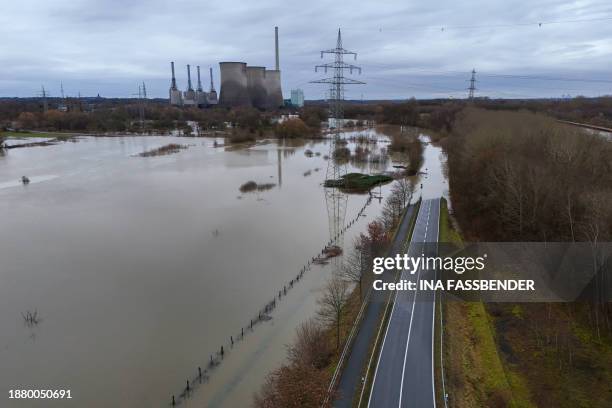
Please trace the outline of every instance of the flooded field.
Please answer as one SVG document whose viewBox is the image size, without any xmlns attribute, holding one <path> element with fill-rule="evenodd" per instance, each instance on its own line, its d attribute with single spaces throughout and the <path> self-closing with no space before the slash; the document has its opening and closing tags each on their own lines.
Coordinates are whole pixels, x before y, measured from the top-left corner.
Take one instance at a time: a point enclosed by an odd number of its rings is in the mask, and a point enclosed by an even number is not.
<svg viewBox="0 0 612 408">
<path fill-rule="evenodd" d="M 168 137 L 85 138 L 50 146 L 12 149 L 0 158 L 0 392 L 21 388 L 71 389 L 72 400 L 15 401 L 14 406 L 167 407 L 173 394 L 177 396 L 222 345 L 227 346 L 223 362 L 182 406 L 248 407 L 267 373 L 285 359 L 285 345 L 292 340 L 296 326 L 315 313 L 318 294 L 332 272 L 329 265 L 315 266 L 287 293 L 267 320 L 229 348 L 230 336 L 237 340 L 242 328 L 329 240 L 329 227 L 323 186 L 329 151 L 328 142 L 262 142 L 251 146 L 221 147 L 223 140 Z M 427 143 L 421 179 L 424 197 L 447 195 L 441 150 Z M 380 213 L 381 203 L 374 199 L 344 238 L 345 247 Z M 369 198 L 365 195 L 349 195 L 345 220 L 353 219 Z M 171 143 L 188 146 L 175 153 L 151 158 L 137 155 Z M 391 169 L 392 161 L 381 164 L 349 164 L 349 172 Z M 239 188 L 250 180 L 269 188 L 244 193 Z M 36 310 L 39 323 L 25 324 L 23 314 Z M 379 140 L 378 148 L 385 148 L 385 136 L 371 130 L 365 134 Z M 22 175 L 31 178 L 28 186 L 20 183 Z M 389 185 L 379 188 L 382 196 L 388 193 Z"/>
</svg>

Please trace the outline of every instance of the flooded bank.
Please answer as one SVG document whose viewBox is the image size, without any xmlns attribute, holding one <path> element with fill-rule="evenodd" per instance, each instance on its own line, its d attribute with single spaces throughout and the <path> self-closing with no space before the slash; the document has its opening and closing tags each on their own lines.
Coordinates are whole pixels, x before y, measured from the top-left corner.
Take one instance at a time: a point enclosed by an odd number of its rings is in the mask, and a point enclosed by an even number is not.
<svg viewBox="0 0 612 408">
<path fill-rule="evenodd" d="M 80 138 L 78 142 L 12 150 L 0 159 L 0 384 L 3 392 L 24 386 L 71 389 L 73 399 L 30 406 L 134 406 L 169 407 L 171 395 L 178 396 L 186 384 L 218 349 L 244 328 L 253 314 L 268 302 L 330 238 L 323 186 L 329 146 L 326 141 L 264 142 L 249 146 L 222 148 L 223 139 L 190 139 L 190 148 L 162 157 L 133 157 L 171 143 L 185 144 L 185 139 L 172 137 L 128 137 L 120 138 Z M 331 273 L 329 265 L 314 265 L 279 303 L 268 319 L 226 351 L 223 362 L 183 406 L 248 407 L 268 372 L 285 360 L 285 345 L 293 339 L 295 327 L 315 313 L 317 297 Z M 439 178 L 434 162 L 439 156 L 429 144 L 425 150 L 423 195 L 434 194 Z M 381 203 L 374 199 L 343 239 L 347 246 L 380 212 Z M 369 196 L 350 195 L 347 206 L 346 221 L 355 216 Z M 365 172 L 391 167 L 391 162 L 382 164 L 348 164 L 350 170 Z M 239 187 L 252 180 L 258 184 L 275 184 L 271 189 L 242 193 Z M 24 324 L 22 313 L 36 309 L 41 321 L 33 326 Z M 27 186 L 15 182 L 25 174 L 33 181 Z M 379 187 L 385 197 L 391 185 Z M 385 137 L 369 130 L 371 137 Z"/>
</svg>

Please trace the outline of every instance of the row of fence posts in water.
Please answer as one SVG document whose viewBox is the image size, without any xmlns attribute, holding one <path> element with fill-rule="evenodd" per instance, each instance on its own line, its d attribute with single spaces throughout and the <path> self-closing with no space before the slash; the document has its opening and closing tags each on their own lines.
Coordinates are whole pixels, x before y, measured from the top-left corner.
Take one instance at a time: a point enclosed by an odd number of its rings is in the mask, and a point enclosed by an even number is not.
<svg viewBox="0 0 612 408">
<path fill-rule="evenodd" d="M 236 342 L 243 340 L 245 335 L 249 331 L 254 331 L 254 326 L 261 322 L 271 320 L 269 314 L 276 306 L 283 296 L 286 296 L 288 291 L 302 278 L 305 272 L 310 270 L 312 265 L 325 254 L 325 249 L 329 246 L 354 224 L 362 215 L 366 208 L 372 202 L 372 197 L 370 196 L 354 218 L 325 246 L 317 256 L 313 256 L 300 270 L 298 274 L 279 290 L 277 295 L 270 301 L 259 311 L 257 316 L 250 320 L 246 328 L 247 332 L 245 334 L 245 327 L 241 328 L 240 333 L 235 337 L 230 335 L 228 345 L 232 348 Z M 210 358 L 205 368 L 198 366 L 196 376 L 186 380 L 186 385 L 178 397 L 171 395 L 171 406 L 176 406 L 189 397 L 196 387 L 208 381 L 210 377 L 210 373 L 220 364 L 227 352 L 223 345 L 215 353 L 210 355 Z"/>
</svg>

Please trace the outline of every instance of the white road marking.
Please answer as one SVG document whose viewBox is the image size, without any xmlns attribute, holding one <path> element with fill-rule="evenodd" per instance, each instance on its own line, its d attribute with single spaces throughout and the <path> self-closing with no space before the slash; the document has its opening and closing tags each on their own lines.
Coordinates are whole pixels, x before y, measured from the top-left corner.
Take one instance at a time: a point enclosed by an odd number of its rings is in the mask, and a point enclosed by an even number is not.
<svg viewBox="0 0 612 408">
<path fill-rule="evenodd" d="M 417 274 L 415 293 L 414 292 L 413 303 L 410 318 L 409 329 L 407 338 L 404 358 L 400 385 L 399 402 L 399 407 L 401 408 L 402 404 L 403 385 L 404 383 L 406 364 L 407 356 L 408 352 L 411 333 L 411 329 L 413 320 L 414 312 L 418 290 L 418 286 L 420 279 L 420 273 L 422 269 L 421 267 Z M 423 243 L 423 252 L 427 236 L 427 232 L 430 214 L 431 208 L 431 201 L 429 201 L 427 219 L 425 229 L 425 235 Z"/>
<path fill-rule="evenodd" d="M 395 308 L 397 304 L 397 298 L 399 291 L 396 291 L 394 298 L 394 302 L 393 306 L 385 332 L 382 345 L 379 354 L 373 379 L 372 384 L 372 388 L 368 400 L 368 408 L 371 404 L 371 400 L 374 393 L 374 387 L 376 383 L 377 374 L 380 364 L 380 360 L 382 356 L 389 328 L 391 325 Z M 417 212 L 417 222 L 420 214 L 420 209 L 418 214 Z M 411 243 L 414 237 L 415 236 L 411 237 Z"/>
<path fill-rule="evenodd" d="M 417 286 L 414 294 L 407 339 L 406 344 L 400 387 L 399 400 L 399 407 L 401 408 L 402 400 L 403 386 L 405 375 L 407 356 L 411 334 L 411 330 L 417 294 L 418 294 L 418 284 L 420 280 L 420 275 L 421 269 L 419 269 L 416 280 Z M 370 394 L 368 401 L 368 407 L 370 406 L 376 381 L 378 369 L 380 365 L 380 361 L 383 353 L 387 336 L 393 317 L 397 303 L 397 298 L 398 292 L 396 292 L 394 299 L 394 303 L 384 337 L 377 363 L 372 385 L 372 391 Z M 433 324 L 435 317 L 435 292 L 433 305 L 434 315 L 432 318 L 432 387 L 434 408 L 436 405 L 435 396 L 434 373 L 433 350 L 434 352 L 433 337 L 434 335 Z M 431 212 L 432 201 L 428 199 L 427 218 L 425 227 L 423 243 L 422 247 L 424 252 L 425 243 L 427 242 L 428 228 Z M 438 218 L 437 233 L 439 236 L 439 220 Z M 413 236 L 410 243 L 415 242 Z M 422 220 L 422 217 L 418 217 L 418 220 Z M 403 272 L 400 278 L 400 280 L 403 276 Z"/>
<path fill-rule="evenodd" d="M 436 293 L 435 289 L 433 294 L 434 298 L 433 304 L 432 323 L 432 337 L 431 341 L 432 353 L 432 390 L 433 404 L 434 408 L 436 408 L 435 382 L 435 377 L 434 354 L 434 347 L 435 317 Z M 437 209 L 438 215 L 438 219 L 436 233 L 436 256 L 438 252 L 439 233 L 440 213 L 440 201 L 437 202 L 438 207 Z M 434 268 L 434 281 L 438 280 L 437 279 L 437 272 Z M 442 325 L 440 329 L 442 332 Z"/>
</svg>

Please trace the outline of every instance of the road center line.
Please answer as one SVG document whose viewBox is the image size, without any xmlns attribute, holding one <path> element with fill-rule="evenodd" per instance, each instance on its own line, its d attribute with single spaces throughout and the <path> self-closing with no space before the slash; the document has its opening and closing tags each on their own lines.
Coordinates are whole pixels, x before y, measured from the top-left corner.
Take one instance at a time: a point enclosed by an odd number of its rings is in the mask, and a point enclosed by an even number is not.
<svg viewBox="0 0 612 408">
<path fill-rule="evenodd" d="M 412 325 L 416 300 L 418 293 L 418 284 L 420 280 L 421 267 L 417 274 L 416 284 L 417 283 L 413 299 L 413 303 L 411 311 L 409 327 L 403 363 L 401 380 L 400 384 L 399 403 L 399 407 L 401 408 L 402 404 L 403 387 L 405 375 L 406 363 L 409 346 Z M 429 202 L 428 208 L 428 212 L 425 231 L 425 235 L 423 243 L 423 252 L 427 236 L 427 231 L 431 209 L 431 202 Z"/>
</svg>

